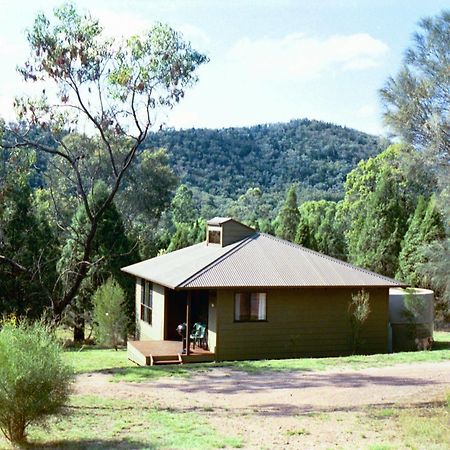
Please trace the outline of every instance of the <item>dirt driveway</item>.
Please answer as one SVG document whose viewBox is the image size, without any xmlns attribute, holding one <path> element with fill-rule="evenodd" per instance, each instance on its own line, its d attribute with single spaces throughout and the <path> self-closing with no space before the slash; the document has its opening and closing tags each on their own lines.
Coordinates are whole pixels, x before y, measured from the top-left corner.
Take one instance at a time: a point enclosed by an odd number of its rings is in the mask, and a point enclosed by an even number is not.
<svg viewBox="0 0 450 450">
<path fill-rule="evenodd" d="M 437 363 L 421 363 L 360 370 L 331 370 L 323 372 L 269 372 L 250 374 L 226 368 L 217 368 L 207 372 L 197 374 L 190 378 L 165 378 L 150 382 L 132 383 L 123 382 L 111 383 L 111 375 L 99 374 L 79 376 L 76 383 L 76 394 L 91 394 L 117 398 L 144 398 L 151 404 L 170 409 L 202 412 L 207 420 L 221 432 L 243 436 L 246 448 L 328 448 L 333 447 L 360 448 L 358 442 L 376 441 L 377 431 L 370 428 L 366 429 L 359 413 L 372 408 L 410 408 L 443 399 L 446 392 L 450 391 L 450 361 Z M 355 431 L 361 435 L 360 439 L 355 441 Z M 352 437 L 352 446 L 348 446 L 348 437 Z M 392 438 L 396 438 L 394 429 Z"/>
</svg>

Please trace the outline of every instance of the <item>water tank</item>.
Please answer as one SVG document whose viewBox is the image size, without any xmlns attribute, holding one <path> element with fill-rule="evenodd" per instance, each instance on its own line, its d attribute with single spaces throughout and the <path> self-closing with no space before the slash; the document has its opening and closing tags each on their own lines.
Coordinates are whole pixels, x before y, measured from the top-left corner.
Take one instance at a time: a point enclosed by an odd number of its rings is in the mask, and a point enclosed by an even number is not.
<svg viewBox="0 0 450 450">
<path fill-rule="evenodd" d="M 434 295 L 433 291 L 427 289 L 413 288 L 401 289 L 403 288 L 393 288 L 389 290 L 389 319 L 392 332 L 392 351 L 403 351 L 416 350 L 417 346 L 416 339 L 422 339 L 433 336 L 434 306 Z"/>
</svg>

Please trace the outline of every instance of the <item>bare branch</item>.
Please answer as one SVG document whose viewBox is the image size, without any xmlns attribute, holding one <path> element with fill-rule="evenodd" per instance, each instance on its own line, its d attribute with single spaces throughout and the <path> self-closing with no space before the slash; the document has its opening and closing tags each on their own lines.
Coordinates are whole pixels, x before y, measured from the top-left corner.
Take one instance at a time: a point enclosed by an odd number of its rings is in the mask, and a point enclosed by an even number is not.
<svg viewBox="0 0 450 450">
<path fill-rule="evenodd" d="M 13 260 L 12 259 L 2 255 L 0 255 L 0 263 L 7 264 L 11 266 L 15 269 L 21 272 L 27 272 L 27 269 L 23 266 L 17 262 Z"/>
<path fill-rule="evenodd" d="M 100 134 L 101 138 L 105 145 L 109 154 L 112 167 L 113 171 L 113 174 L 117 177 L 118 174 L 111 146 L 108 140 L 100 123 L 93 116 L 85 105 L 81 96 L 79 89 L 77 85 L 72 78 L 72 82 L 70 85 L 74 91 L 76 95 L 80 105 L 84 113 L 98 130 Z"/>
</svg>

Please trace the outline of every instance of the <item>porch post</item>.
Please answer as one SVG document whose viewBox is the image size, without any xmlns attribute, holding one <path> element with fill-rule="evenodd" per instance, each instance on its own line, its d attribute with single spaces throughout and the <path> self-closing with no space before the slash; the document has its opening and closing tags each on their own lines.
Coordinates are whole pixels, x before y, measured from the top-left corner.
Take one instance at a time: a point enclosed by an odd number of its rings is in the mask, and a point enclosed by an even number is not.
<svg viewBox="0 0 450 450">
<path fill-rule="evenodd" d="M 186 355 L 190 355 L 190 335 L 191 323 L 190 325 L 191 319 L 191 302 L 192 298 L 191 295 L 191 291 L 188 291 L 187 296 L 186 320 Z"/>
</svg>

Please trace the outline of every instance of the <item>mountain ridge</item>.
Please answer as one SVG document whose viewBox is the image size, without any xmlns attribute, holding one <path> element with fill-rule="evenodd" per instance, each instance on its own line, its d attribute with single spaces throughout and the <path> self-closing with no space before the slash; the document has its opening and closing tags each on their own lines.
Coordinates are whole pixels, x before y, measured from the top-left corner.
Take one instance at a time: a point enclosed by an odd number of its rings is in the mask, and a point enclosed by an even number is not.
<svg viewBox="0 0 450 450">
<path fill-rule="evenodd" d="M 375 155 L 382 151 L 382 140 L 378 137 L 346 127 L 316 120 L 304 119 L 297 119 L 284 123 L 262 124 L 249 127 L 231 127 L 218 129 L 196 128 L 175 130 L 171 129 L 153 133 L 148 137 L 147 146 L 151 148 L 166 147 L 172 168 L 181 181 L 194 189 L 211 195 L 234 199 L 245 193 L 249 188 L 258 187 L 264 192 L 279 194 L 284 193 L 289 184 L 298 183 L 300 188 L 323 194 L 330 198 L 340 197 L 343 192 L 343 185 L 347 173 L 355 167 L 359 161 Z"/>
</svg>

